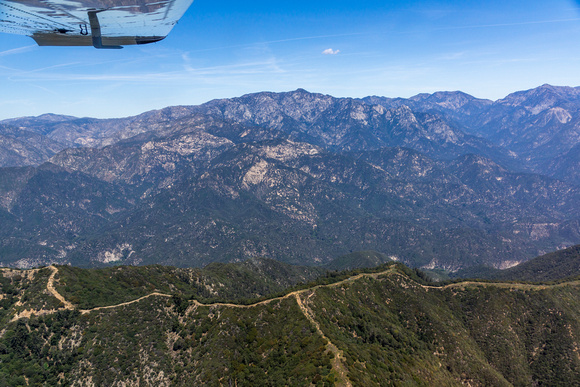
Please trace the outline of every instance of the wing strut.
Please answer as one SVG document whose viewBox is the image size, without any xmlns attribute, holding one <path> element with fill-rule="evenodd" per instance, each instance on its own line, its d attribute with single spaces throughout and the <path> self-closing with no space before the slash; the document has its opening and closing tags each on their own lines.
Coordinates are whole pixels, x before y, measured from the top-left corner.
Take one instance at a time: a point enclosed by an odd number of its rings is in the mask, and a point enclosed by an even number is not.
<svg viewBox="0 0 580 387">
<path fill-rule="evenodd" d="M 97 14 L 106 10 L 88 10 L 88 16 L 90 24 L 93 46 L 98 49 L 122 49 L 122 46 L 110 45 L 102 45 L 102 38 L 100 24 L 98 19 Z"/>
</svg>

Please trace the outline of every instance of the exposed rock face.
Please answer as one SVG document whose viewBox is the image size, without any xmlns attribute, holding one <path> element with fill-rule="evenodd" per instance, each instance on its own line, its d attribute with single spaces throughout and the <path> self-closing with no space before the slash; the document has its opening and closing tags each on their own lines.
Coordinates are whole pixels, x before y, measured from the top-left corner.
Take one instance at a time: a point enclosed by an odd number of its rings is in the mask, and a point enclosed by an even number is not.
<svg viewBox="0 0 580 387">
<path fill-rule="evenodd" d="M 479 132 L 495 143 L 499 144 L 510 149 L 526 160 L 534 170 L 552 175 L 554 171 L 549 171 L 550 164 L 549 160 L 567 153 L 576 145 L 580 144 L 580 88 L 558 87 L 545 85 L 538 88 L 512 94 L 503 99 L 496 102 L 489 111 L 482 115 L 479 121 Z"/>
<path fill-rule="evenodd" d="M 199 107 L 199 111 L 212 116 L 247 124 L 270 128 L 286 133 L 293 138 L 338 151 L 374 150 L 384 147 L 405 146 L 436 157 L 452 158 L 465 153 L 474 152 L 509 160 L 510 156 L 507 152 L 482 139 L 467 134 L 437 115 L 425 113 L 416 114 L 406 104 L 400 104 L 389 109 L 379 105 L 372 105 L 353 99 L 338 99 L 319 94 L 311 94 L 301 89 L 291 93 L 261 93 L 232 99 L 212 101 Z"/>
<path fill-rule="evenodd" d="M 537 174 L 518 172 L 518 162 L 535 169 L 539 159 L 520 160 L 508 150 L 467 132 L 475 132 L 474 122 L 486 122 L 477 129 L 490 139 L 501 138 L 503 131 L 492 132 L 501 111 L 507 112 L 505 126 L 510 122 L 531 123 L 520 132 L 532 137 L 532 123 L 540 119 L 553 130 L 552 139 L 542 145 L 555 143 L 562 130 L 574 133 L 577 114 L 573 108 L 576 90 L 544 86 L 537 90 L 515 94 L 497 102 L 479 100 L 460 92 L 416 96 L 408 100 L 371 97 L 364 100 L 340 99 L 299 90 L 288 93 L 260 93 L 227 100 L 219 100 L 195 107 L 173 107 L 124 119 L 98 120 L 48 115 L 5 122 L 4 132 L 26 131 L 56 146 L 52 151 L 38 146 L 34 164 L 67 146 L 40 167 L 0 168 L 0 258 L 2 265 L 33 265 L 50 262 L 69 262 L 82 265 L 162 263 L 181 266 L 206 264 L 215 261 L 235 261 L 262 255 L 292 263 L 321 264 L 350 251 L 375 250 L 412 265 L 456 269 L 477 264 L 489 264 L 497 267 L 580 242 L 580 187 Z M 573 183 L 577 152 L 571 147 L 542 168 Z M 512 140 L 511 146 L 524 147 L 526 141 Z"/>
<path fill-rule="evenodd" d="M 439 113 L 451 118 L 465 126 L 468 130 L 473 120 L 492 106 L 494 102 L 484 99 L 479 99 L 465 93 L 457 91 L 458 92 L 438 92 L 431 94 L 419 94 L 408 99 L 400 98 L 390 98 L 374 96 L 363 98 L 362 101 L 372 105 L 380 105 L 390 109 L 391 108 L 402 106 L 409 106 L 413 111 L 420 112 L 424 112 Z"/>
<path fill-rule="evenodd" d="M 544 85 L 535 89 L 515 93 L 495 102 L 476 98 L 461 92 L 439 92 L 432 94 L 421 94 L 407 99 L 370 96 L 360 100 L 310 93 L 302 89 L 286 93 L 258 93 L 230 99 L 212 101 L 200 106 L 176 106 L 123 119 L 99 120 L 47 114 L 36 118 L 30 117 L 2 121 L 1 136 L 11 136 L 11 141 L 3 149 L 0 143 L 0 166 L 37 165 L 65 147 L 103 147 L 143 133 L 171 134 L 177 127 L 207 125 L 209 120 L 230 122 L 247 128 L 234 136 L 243 141 L 265 139 L 285 137 L 340 151 L 367 150 L 396 146 L 408 147 L 438 158 L 453 158 L 466 153 L 482 154 L 507 167 L 541 173 L 577 184 L 578 173 L 561 173 L 574 168 L 565 156 L 580 142 L 580 88 L 562 87 Z M 15 130 L 37 135 L 35 139 L 22 136 L 16 142 L 10 132 Z M 12 149 L 29 148 L 28 153 L 20 151 L 20 156 L 14 155 Z M 257 134 L 247 130 L 248 125 L 259 129 Z"/>
</svg>

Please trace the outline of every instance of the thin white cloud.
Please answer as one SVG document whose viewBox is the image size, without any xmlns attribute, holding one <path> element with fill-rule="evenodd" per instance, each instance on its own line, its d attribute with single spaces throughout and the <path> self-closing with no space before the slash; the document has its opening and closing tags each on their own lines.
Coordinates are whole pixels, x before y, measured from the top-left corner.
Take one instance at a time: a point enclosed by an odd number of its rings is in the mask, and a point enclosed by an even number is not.
<svg viewBox="0 0 580 387">
<path fill-rule="evenodd" d="M 202 49 L 188 51 L 194 53 L 210 51 L 230 49 L 235 48 L 239 48 L 252 47 L 256 45 L 265 45 L 291 42 L 309 40 L 323 39 L 341 37 L 351 37 L 355 36 L 370 35 L 366 32 L 356 32 L 352 33 L 336 34 L 323 35 L 307 36 L 291 38 L 258 42 L 243 44 L 217 47 Z"/>
<path fill-rule="evenodd" d="M 324 55 L 335 55 L 341 52 L 339 51 L 341 50 L 333 50 L 332 48 L 328 48 L 321 53 Z"/>
<path fill-rule="evenodd" d="M 14 74 L 10 79 L 16 81 L 34 82 L 35 81 L 57 81 L 61 82 L 70 81 L 127 82 L 137 82 L 143 84 L 154 84 L 170 82 L 178 82 L 191 81 L 193 77 L 226 77 L 271 74 L 275 73 L 279 74 L 284 72 L 275 59 L 271 59 L 263 61 L 239 63 L 230 65 L 195 68 L 185 62 L 182 70 L 158 72 L 139 72 L 102 74 L 92 73 L 85 74 L 75 73 L 64 73 L 32 71 Z M 58 66 L 51 66 L 52 69 Z"/>
<path fill-rule="evenodd" d="M 546 20 L 532 21 L 520 22 L 508 23 L 490 24 L 474 25 L 454 26 L 438 28 L 434 30 L 451 30 L 464 29 L 487 28 L 504 27 L 521 26 L 530 25 L 545 24 L 556 23 L 571 22 L 575 22 L 580 21 L 580 18 L 569 18 L 567 19 Z"/>
<path fill-rule="evenodd" d="M 36 45 L 28 45 L 30 46 L 18 47 L 20 48 L 11 49 L 0 52 L 0 57 L 17 54 L 27 52 L 37 47 Z"/>
</svg>

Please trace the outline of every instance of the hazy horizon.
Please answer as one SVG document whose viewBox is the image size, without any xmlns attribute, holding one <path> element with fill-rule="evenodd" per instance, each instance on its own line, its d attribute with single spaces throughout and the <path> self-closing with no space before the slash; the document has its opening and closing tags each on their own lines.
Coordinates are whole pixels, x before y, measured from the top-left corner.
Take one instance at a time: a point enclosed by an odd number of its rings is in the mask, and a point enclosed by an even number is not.
<svg viewBox="0 0 580 387">
<path fill-rule="evenodd" d="M 231 97 L 217 98 L 205 101 L 198 104 L 187 104 L 169 105 L 158 108 L 155 108 L 146 110 L 132 114 L 116 116 L 101 116 L 103 117 L 95 116 L 76 116 L 72 114 L 68 114 L 65 112 L 45 112 L 37 115 L 25 116 L 3 117 L 0 114 L 0 121 L 29 117 L 36 117 L 48 114 L 52 114 L 66 116 L 70 116 L 78 118 L 114 119 L 130 117 L 142 114 L 149 111 L 160 110 L 175 106 L 196 106 L 218 99 L 224 99 L 240 97 L 251 94 L 255 94 L 265 92 L 273 92 L 268 90 L 261 90 Z M 306 91 L 310 93 L 328 95 L 338 98 L 358 98 L 371 97 L 371 95 L 359 97 L 342 96 L 338 96 L 305 89 Z M 504 98 L 513 93 L 524 91 L 526 90 L 515 90 L 500 98 L 493 100 L 466 93 L 478 99 L 486 99 L 495 102 Z M 392 98 L 410 98 L 425 93 L 418 93 L 408 97 L 372 95 L 372 96 Z M 461 90 L 439 90 L 428 94 L 440 92 L 465 92 Z M 558 85 L 549 85 L 556 87 L 567 87 L 576 88 L 580 86 Z M 299 88 L 292 90 L 287 90 L 278 92 L 274 92 L 275 93 L 293 92 L 299 89 L 304 89 L 299 87 Z M 527 90 L 531 90 L 545 85 L 547 84 L 542 84 Z"/>
<path fill-rule="evenodd" d="M 479 98 L 496 100 L 516 91 L 529 89 L 545 84 L 572 86 L 580 85 L 580 9 L 577 2 L 570 0 L 516 2 L 495 0 L 487 2 L 444 0 L 435 2 L 420 0 L 414 2 L 365 0 L 361 2 L 332 1 L 280 3 L 260 1 L 245 4 L 231 1 L 214 2 L 196 0 L 166 39 L 156 44 L 126 47 L 122 50 L 97 50 L 91 47 L 38 47 L 30 37 L 0 33 L 0 119 L 51 113 L 103 118 L 131 116 L 145 111 L 176 105 L 196 105 L 217 98 L 228 98 L 261 91 L 286 91 L 300 88 L 337 97 L 362 97 L 372 95 L 407 98 L 420 93 L 459 90 Z"/>
</svg>

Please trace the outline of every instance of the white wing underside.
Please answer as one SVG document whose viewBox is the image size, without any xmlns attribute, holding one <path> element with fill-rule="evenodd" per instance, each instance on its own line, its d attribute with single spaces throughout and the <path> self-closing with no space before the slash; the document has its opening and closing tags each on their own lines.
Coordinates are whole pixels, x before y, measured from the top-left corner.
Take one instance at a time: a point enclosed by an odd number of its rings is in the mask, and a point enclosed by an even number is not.
<svg viewBox="0 0 580 387">
<path fill-rule="evenodd" d="M 158 41 L 165 37 L 190 6 L 193 0 L 48 0 L 0 0 L 0 32 L 31 36 L 40 45 L 94 45 L 93 37 L 100 26 L 99 35 L 102 35 L 102 43 L 113 45 L 142 44 Z M 92 10 L 94 20 L 89 20 L 89 14 Z M 99 16 L 95 26 L 96 15 Z"/>
</svg>

